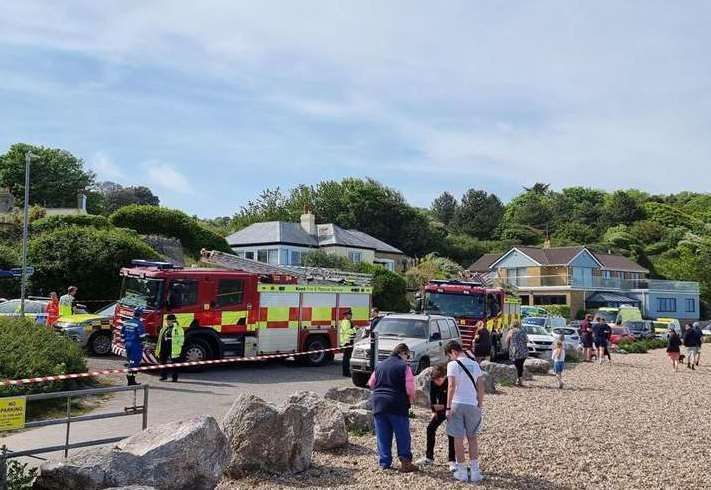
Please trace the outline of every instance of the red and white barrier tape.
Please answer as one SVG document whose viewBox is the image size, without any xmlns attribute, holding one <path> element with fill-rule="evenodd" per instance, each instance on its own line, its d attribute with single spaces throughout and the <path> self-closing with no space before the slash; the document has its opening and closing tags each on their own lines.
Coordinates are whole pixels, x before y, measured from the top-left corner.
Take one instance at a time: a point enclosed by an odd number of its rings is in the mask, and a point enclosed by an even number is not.
<svg viewBox="0 0 711 490">
<path fill-rule="evenodd" d="M 124 374 L 141 372 L 167 368 L 191 367 L 209 365 L 219 365 L 237 362 L 253 361 L 300 356 L 328 352 L 337 352 L 343 350 L 340 348 L 330 348 L 304 352 L 266 355 L 250 357 L 234 358 L 176 363 L 171 364 L 143 366 L 136 368 L 131 368 L 104 370 L 81 373 L 68 374 L 13 380 L 6 380 L 0 381 L 0 387 L 7 386 L 17 386 L 31 384 L 50 382 L 72 380 L 89 378 L 101 375 L 109 375 Z"/>
</svg>

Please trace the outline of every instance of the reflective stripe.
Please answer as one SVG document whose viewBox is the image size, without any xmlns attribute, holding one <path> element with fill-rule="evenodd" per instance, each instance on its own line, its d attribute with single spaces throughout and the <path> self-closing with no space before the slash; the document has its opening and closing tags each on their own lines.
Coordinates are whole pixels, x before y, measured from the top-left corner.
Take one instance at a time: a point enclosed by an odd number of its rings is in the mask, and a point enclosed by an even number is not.
<svg viewBox="0 0 711 490">
<path fill-rule="evenodd" d="M 365 307 L 350 307 L 353 316 L 353 320 L 369 320 L 370 310 L 367 306 Z M 343 307 L 340 309 L 343 310 Z"/>
<path fill-rule="evenodd" d="M 328 293 L 353 293 L 372 294 L 372 287 L 345 286 L 311 285 L 286 285 L 258 284 L 258 292 L 305 292 Z"/>
<path fill-rule="evenodd" d="M 311 307 L 311 320 L 315 322 L 319 322 L 326 321 L 330 322 L 332 319 L 332 307 Z"/>
<path fill-rule="evenodd" d="M 221 313 L 221 325 L 236 325 L 243 319 L 247 319 L 248 311 L 226 311 Z"/>
<path fill-rule="evenodd" d="M 178 313 L 174 315 L 177 321 L 183 329 L 189 328 L 195 318 L 195 313 Z M 167 324 L 166 318 L 164 315 L 164 324 Z"/>
<path fill-rule="evenodd" d="M 267 310 L 267 322 L 280 321 L 289 321 L 289 312 L 290 308 L 288 307 L 269 307 Z"/>
<path fill-rule="evenodd" d="M 213 325 L 209 327 L 218 332 L 221 332 L 222 330 L 222 325 Z"/>
</svg>

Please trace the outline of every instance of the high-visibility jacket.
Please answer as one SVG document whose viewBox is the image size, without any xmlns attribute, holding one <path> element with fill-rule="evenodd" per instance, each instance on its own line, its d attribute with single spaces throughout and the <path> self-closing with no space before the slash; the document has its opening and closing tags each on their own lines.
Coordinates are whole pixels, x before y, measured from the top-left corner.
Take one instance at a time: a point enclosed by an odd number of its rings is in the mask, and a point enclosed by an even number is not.
<svg viewBox="0 0 711 490">
<path fill-rule="evenodd" d="M 61 296 L 59 300 L 59 316 L 69 316 L 73 314 L 73 306 L 74 298 L 71 294 L 66 294 Z"/>
<path fill-rule="evenodd" d="M 356 330 L 351 321 L 347 319 L 343 319 L 340 323 L 339 334 L 339 342 L 340 346 L 349 345 L 352 341 L 356 334 Z"/>
<path fill-rule="evenodd" d="M 47 325 L 52 326 L 57 320 L 60 315 L 59 314 L 60 309 L 58 300 L 53 300 L 55 301 L 50 300 L 46 307 L 47 319 Z"/>
<path fill-rule="evenodd" d="M 159 333 L 157 344 L 155 352 L 157 357 L 160 357 L 161 348 L 165 334 L 171 328 L 171 359 L 178 359 L 181 355 L 184 342 L 184 332 L 182 327 L 176 322 L 171 325 L 167 324 L 162 327 Z"/>
</svg>

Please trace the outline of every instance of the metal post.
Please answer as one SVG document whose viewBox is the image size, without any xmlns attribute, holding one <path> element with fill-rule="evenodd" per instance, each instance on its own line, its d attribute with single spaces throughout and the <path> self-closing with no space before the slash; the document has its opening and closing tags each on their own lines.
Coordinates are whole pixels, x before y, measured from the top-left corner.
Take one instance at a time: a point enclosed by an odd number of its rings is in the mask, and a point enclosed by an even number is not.
<svg viewBox="0 0 711 490">
<path fill-rule="evenodd" d="M 31 159 L 34 155 L 29 150 L 26 154 L 25 163 L 25 178 L 24 201 L 23 237 L 22 246 L 22 260 L 21 283 L 21 293 L 20 316 L 24 317 L 25 313 L 25 302 L 27 283 L 27 262 L 28 246 L 29 224 L 29 198 L 30 176 L 30 167 Z"/>
<path fill-rule="evenodd" d="M 67 424 L 66 429 L 65 446 L 64 457 L 67 458 L 69 449 L 70 432 L 71 416 L 71 396 L 67 396 Z"/>
<path fill-rule="evenodd" d="M 377 365 L 378 355 L 378 345 L 377 332 L 371 329 L 370 350 L 371 355 L 370 358 L 370 365 L 371 371 L 374 371 Z"/>
<path fill-rule="evenodd" d="M 6 459 L 7 449 L 4 444 L 0 449 L 0 490 L 7 490 L 7 474 Z"/>
<path fill-rule="evenodd" d="M 147 385 L 143 385 L 144 392 L 143 403 L 142 429 L 145 430 L 148 425 L 148 405 L 149 389 L 149 385 L 145 384 Z"/>
</svg>

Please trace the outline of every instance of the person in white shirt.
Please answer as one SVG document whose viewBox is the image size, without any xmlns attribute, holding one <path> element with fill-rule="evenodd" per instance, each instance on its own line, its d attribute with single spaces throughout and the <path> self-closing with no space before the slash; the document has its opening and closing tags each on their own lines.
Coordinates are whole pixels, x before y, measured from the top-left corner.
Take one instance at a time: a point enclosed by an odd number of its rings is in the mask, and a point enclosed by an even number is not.
<svg viewBox="0 0 711 490">
<path fill-rule="evenodd" d="M 562 340 L 557 340 L 554 347 L 551 358 L 554 364 L 554 372 L 557 378 L 558 382 L 558 388 L 561 389 L 563 388 L 563 384 L 562 375 L 564 369 L 565 363 L 565 356 L 566 354 L 564 344 Z"/>
<path fill-rule="evenodd" d="M 455 445 L 456 469 L 454 473 L 454 478 L 460 481 L 480 482 L 483 478 L 478 463 L 478 448 L 477 435 L 480 430 L 482 422 L 482 413 L 485 388 L 481 370 L 478 364 L 466 356 L 460 343 L 456 341 L 450 341 L 445 347 L 445 353 L 451 358 L 447 366 L 448 388 L 448 396 L 446 408 L 447 422 L 447 433 L 454 438 Z M 465 439 L 468 440 L 469 455 L 471 459 L 469 469 L 465 463 Z"/>
</svg>

